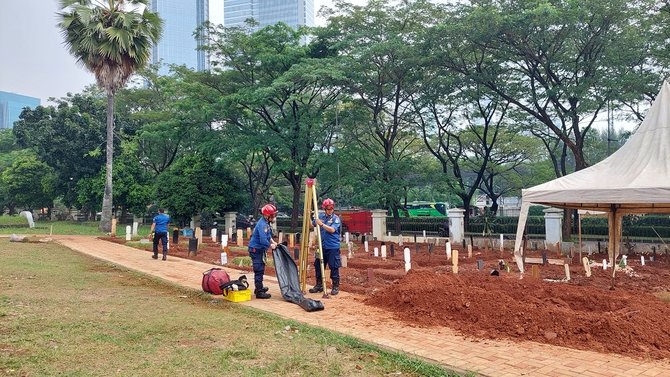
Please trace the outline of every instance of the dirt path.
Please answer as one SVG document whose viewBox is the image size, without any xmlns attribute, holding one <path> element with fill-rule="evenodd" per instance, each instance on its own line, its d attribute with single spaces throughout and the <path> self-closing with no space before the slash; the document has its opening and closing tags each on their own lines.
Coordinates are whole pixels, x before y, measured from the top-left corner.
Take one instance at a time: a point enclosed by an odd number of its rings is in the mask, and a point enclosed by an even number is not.
<svg viewBox="0 0 670 377">
<path fill-rule="evenodd" d="M 458 371 L 472 371 L 484 376 L 655 376 L 670 375 L 670 362 L 666 360 L 636 359 L 619 355 L 580 350 L 538 343 L 531 341 L 513 341 L 463 337 L 450 328 L 433 324 L 429 327 L 407 326 L 411 321 L 418 322 L 416 317 L 407 322 L 390 310 L 365 304 L 365 296 L 344 292 L 335 298 L 323 300 L 326 310 L 309 314 L 296 305 L 286 302 L 282 298 L 275 278 L 269 275 L 266 279 L 273 297 L 269 300 L 253 300 L 242 304 L 315 326 L 325 327 L 381 346 L 419 356 Z M 151 259 L 148 252 L 90 237 L 80 236 L 54 236 L 59 243 L 76 251 L 200 291 L 201 272 L 213 267 L 211 264 L 170 256 L 166 262 Z M 239 270 L 227 269 L 233 278 L 241 274 Z M 321 294 L 310 296 L 321 300 Z M 412 317 L 423 314 L 409 312 Z M 440 319 L 446 322 L 450 319 Z"/>
</svg>

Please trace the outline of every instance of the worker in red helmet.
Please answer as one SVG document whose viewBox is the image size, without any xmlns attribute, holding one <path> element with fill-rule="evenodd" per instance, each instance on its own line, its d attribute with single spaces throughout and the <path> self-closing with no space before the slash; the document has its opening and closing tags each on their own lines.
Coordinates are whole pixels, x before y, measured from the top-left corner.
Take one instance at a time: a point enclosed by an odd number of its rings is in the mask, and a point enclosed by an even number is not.
<svg viewBox="0 0 670 377">
<path fill-rule="evenodd" d="M 272 204 L 267 204 L 260 209 L 262 216 L 254 227 L 248 248 L 249 254 L 252 260 L 252 264 L 254 273 L 255 294 L 256 298 L 263 299 L 268 299 L 272 296 L 267 292 L 268 288 L 263 286 L 263 282 L 265 267 L 266 253 L 269 248 L 274 249 L 277 245 L 272 236 L 272 229 L 271 224 L 274 220 L 277 213 L 276 207 Z"/>
<path fill-rule="evenodd" d="M 340 281 L 339 268 L 341 267 L 340 244 L 340 234 L 341 220 L 334 212 L 335 203 L 332 199 L 328 198 L 322 202 L 322 207 L 325 213 L 320 213 L 317 219 L 312 222 L 313 226 L 318 225 L 320 229 L 323 252 L 324 264 L 324 268 L 327 266 L 330 270 L 330 275 L 332 282 L 332 286 L 331 295 L 337 295 L 339 292 Z M 323 292 L 324 288 L 322 282 L 322 274 L 320 265 L 321 261 L 317 258 L 314 263 L 316 275 L 316 284 L 313 288 L 309 289 L 309 293 L 314 293 Z"/>
</svg>

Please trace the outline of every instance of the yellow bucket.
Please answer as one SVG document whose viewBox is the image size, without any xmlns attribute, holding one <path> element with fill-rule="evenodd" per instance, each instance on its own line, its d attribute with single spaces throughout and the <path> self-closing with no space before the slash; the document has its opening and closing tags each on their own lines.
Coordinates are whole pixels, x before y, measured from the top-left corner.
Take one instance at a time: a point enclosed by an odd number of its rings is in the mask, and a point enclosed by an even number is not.
<svg viewBox="0 0 670 377">
<path fill-rule="evenodd" d="M 249 289 L 239 290 L 235 291 L 235 290 L 226 289 L 223 293 L 225 299 L 231 302 L 242 302 L 251 300 L 251 290 Z"/>
</svg>

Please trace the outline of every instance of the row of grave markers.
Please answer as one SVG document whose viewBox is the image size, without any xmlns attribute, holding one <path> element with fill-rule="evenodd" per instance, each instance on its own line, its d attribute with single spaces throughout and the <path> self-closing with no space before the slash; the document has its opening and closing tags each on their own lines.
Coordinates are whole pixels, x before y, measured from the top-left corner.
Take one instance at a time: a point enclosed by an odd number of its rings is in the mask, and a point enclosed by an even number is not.
<svg viewBox="0 0 670 377">
<path fill-rule="evenodd" d="M 448 260 L 452 260 L 452 272 L 457 274 L 459 267 L 459 250 L 455 249 L 452 250 L 451 244 L 448 240 L 445 244 L 445 252 Z M 404 247 L 403 253 L 405 272 L 408 272 L 411 268 L 411 251 L 409 247 Z M 386 245 L 383 241 L 380 248 L 374 247 L 372 256 L 377 257 L 381 257 L 384 261 L 387 257 L 387 249 Z M 353 254 L 351 248 L 351 243 L 347 242 L 348 250 L 348 258 L 352 258 Z M 467 245 L 468 258 L 472 258 L 472 245 Z M 369 253 L 369 245 L 367 239 L 364 242 L 364 249 L 366 253 Z M 391 253 L 391 257 L 394 257 L 394 248 L 395 244 L 391 243 L 390 247 Z M 401 237 L 399 244 L 402 248 L 403 245 Z M 343 257 L 343 268 L 345 263 L 346 259 Z M 479 262 L 484 262 L 480 260 L 478 263 L 478 269 L 483 268 L 479 266 Z"/>
<path fill-rule="evenodd" d="M 592 277 L 592 270 L 590 261 L 588 257 L 584 256 L 581 261 L 585 272 L 585 277 Z M 565 280 L 570 282 L 571 276 L 569 266 L 567 259 L 564 263 L 565 275 Z M 531 276 L 535 278 L 539 278 L 539 270 L 538 265 L 533 264 L 531 268 Z M 618 267 L 625 268 L 628 264 L 628 255 L 622 255 L 620 263 L 619 261 Z M 607 259 L 603 259 L 601 265 L 604 271 L 610 268 L 615 268 L 618 266 L 613 266 L 609 265 Z M 642 266 L 646 266 L 646 260 L 643 254 L 640 258 L 640 262 Z M 547 260 L 545 255 L 543 255 L 543 264 L 547 264 Z"/>
</svg>

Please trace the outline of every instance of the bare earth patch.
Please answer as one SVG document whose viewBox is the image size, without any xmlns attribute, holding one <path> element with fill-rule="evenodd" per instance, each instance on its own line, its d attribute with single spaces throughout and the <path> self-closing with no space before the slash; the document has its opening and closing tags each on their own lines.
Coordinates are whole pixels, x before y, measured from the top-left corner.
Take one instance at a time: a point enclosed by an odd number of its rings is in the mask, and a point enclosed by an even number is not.
<svg viewBox="0 0 670 377">
<path fill-rule="evenodd" d="M 584 269 L 576 256 L 570 266 L 571 278 L 570 282 L 560 281 L 566 276 L 562 265 L 539 266 L 540 279 L 535 279 L 528 273 L 521 280 L 508 249 L 501 258 L 510 264 L 512 272 L 500 271 L 500 276 L 491 276 L 490 272 L 499 266 L 500 252 L 474 249 L 473 258 L 467 258 L 467 252 L 460 251 L 459 274 L 453 274 L 443 246 L 433 247 L 431 254 L 427 244 L 407 244 L 411 248 L 412 269 L 406 275 L 401 248 L 395 245 L 395 256 L 383 260 L 368 253 L 359 245 L 352 258 L 348 258 L 348 267 L 341 270 L 341 290 L 361 295 L 363 301 L 370 306 L 387 310 L 409 326 L 431 327 L 446 326 L 474 339 L 505 339 L 515 341 L 532 341 L 578 349 L 621 354 L 641 358 L 670 358 L 670 304 L 660 299 L 670 291 L 670 258 L 659 256 L 642 267 L 639 256 L 629 256 L 629 273 L 617 272 L 616 289 L 610 290 L 611 268 L 605 271 L 600 267 L 594 267 L 590 278 L 585 277 Z M 177 245 L 171 245 L 170 255 L 220 265 L 221 245 L 205 241 L 196 256 L 188 256 L 188 243 L 184 239 Z M 229 253 L 229 262 L 233 257 L 249 255 L 244 248 L 232 248 Z M 253 274 L 250 267 L 229 265 L 242 273 Z M 308 285 L 314 284 L 313 268 L 308 271 Z M 484 260 L 484 269 L 477 271 L 477 259 Z M 600 262 L 607 256 L 594 254 L 591 258 Z M 380 247 L 380 242 L 371 242 L 369 248 Z M 275 269 L 268 267 L 266 273 L 272 275 Z M 126 243 L 117 238 L 109 241 Z M 556 258 L 555 253 L 550 253 L 549 258 Z"/>
</svg>

